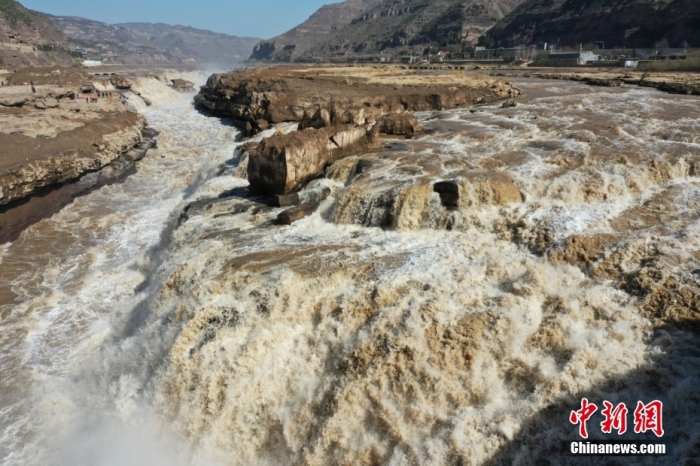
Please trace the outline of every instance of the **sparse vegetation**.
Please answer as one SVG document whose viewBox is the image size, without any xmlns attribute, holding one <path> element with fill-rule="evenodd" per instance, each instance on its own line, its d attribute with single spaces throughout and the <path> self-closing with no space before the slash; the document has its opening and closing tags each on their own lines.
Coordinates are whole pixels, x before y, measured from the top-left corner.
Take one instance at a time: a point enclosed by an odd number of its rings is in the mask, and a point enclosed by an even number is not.
<svg viewBox="0 0 700 466">
<path fill-rule="evenodd" d="M 18 3 L 14 0 L 0 0 L 0 14 L 6 18 L 9 23 L 16 25 L 18 21 L 20 21 L 28 25 L 32 24 L 32 20 L 22 9 Z"/>
<path fill-rule="evenodd" d="M 700 72 L 700 56 L 693 56 L 682 60 L 652 60 L 654 61 L 640 63 L 639 69 L 645 71 L 687 71 Z"/>
</svg>

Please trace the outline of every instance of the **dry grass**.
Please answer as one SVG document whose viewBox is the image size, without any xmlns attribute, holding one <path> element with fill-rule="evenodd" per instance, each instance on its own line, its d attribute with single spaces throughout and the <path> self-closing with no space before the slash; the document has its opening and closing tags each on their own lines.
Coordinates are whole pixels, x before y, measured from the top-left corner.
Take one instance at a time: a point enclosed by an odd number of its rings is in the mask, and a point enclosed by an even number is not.
<svg viewBox="0 0 700 466">
<path fill-rule="evenodd" d="M 685 60 L 658 60 L 640 63 L 639 70 L 646 71 L 691 71 L 696 72 L 700 71 L 700 57 L 690 57 Z"/>
<path fill-rule="evenodd" d="M 428 73 L 418 70 L 410 70 L 394 66 L 367 66 L 365 67 L 332 67 L 302 68 L 293 70 L 290 74 L 297 75 L 314 75 L 320 77 L 326 77 L 339 78 L 348 84 L 367 84 L 384 85 L 400 87 L 407 86 L 447 86 L 454 87 L 487 88 L 498 82 L 485 73 L 467 72 L 460 70 L 454 70 L 432 71 Z"/>
</svg>

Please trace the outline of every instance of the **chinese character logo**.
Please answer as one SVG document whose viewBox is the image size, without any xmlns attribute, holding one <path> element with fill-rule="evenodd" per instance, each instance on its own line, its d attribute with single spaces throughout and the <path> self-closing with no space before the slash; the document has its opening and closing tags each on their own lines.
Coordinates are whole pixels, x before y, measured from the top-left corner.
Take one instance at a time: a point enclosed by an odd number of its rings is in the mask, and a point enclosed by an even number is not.
<svg viewBox="0 0 700 466">
<path fill-rule="evenodd" d="M 579 423 L 579 433 L 582 438 L 587 439 L 588 435 L 586 423 L 590 418 L 599 408 L 594 404 L 589 404 L 588 399 L 583 397 L 581 404 L 581 409 L 577 411 L 572 411 L 569 419 L 571 423 L 575 425 Z"/>
<path fill-rule="evenodd" d="M 604 401 L 603 403 L 605 407 L 601 413 L 606 419 L 601 424 L 602 432 L 606 434 L 611 434 L 613 429 L 618 431 L 618 435 L 623 435 L 627 430 L 627 417 L 628 409 L 624 403 L 620 403 L 613 410 L 613 404 L 608 401 Z"/>
<path fill-rule="evenodd" d="M 634 429 L 635 433 L 644 433 L 651 430 L 657 437 L 663 437 L 664 433 L 662 419 L 662 410 L 663 406 L 662 402 L 655 400 L 645 406 L 640 400 L 634 413 L 634 419 L 635 425 Z"/>
<path fill-rule="evenodd" d="M 664 437 L 663 422 L 663 405 L 661 401 L 655 400 L 645 405 L 642 401 L 638 402 L 634 414 L 634 433 L 639 434 L 651 431 L 658 437 Z M 627 416 L 629 411 L 624 402 L 614 406 L 610 401 L 603 401 L 604 409 L 600 412 L 604 418 L 600 424 L 603 434 L 612 434 L 615 430 L 619 436 L 627 432 Z M 572 424 L 579 426 L 579 434 L 583 439 L 588 439 L 587 421 L 598 411 L 598 407 L 586 398 L 582 398 L 580 410 L 571 412 L 569 419 Z"/>
</svg>

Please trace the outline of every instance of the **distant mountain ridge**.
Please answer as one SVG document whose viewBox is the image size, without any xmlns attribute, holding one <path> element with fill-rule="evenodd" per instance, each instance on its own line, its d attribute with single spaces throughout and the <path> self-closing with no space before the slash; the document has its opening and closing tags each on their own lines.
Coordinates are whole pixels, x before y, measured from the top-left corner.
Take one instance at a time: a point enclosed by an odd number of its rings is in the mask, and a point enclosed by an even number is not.
<svg viewBox="0 0 700 466">
<path fill-rule="evenodd" d="M 340 59 L 384 52 L 419 49 L 429 42 L 460 43 L 464 40 L 474 41 L 498 21 L 520 4 L 523 0 L 348 0 L 344 2 L 324 6 L 303 23 L 284 34 L 258 44 L 250 58 L 258 60 L 291 61 L 322 59 Z"/>
<path fill-rule="evenodd" d="M 185 26 L 173 26 L 161 23 L 137 23 L 109 24 L 78 17 L 47 16 L 64 32 L 73 46 L 82 48 L 88 56 L 105 57 L 128 64 L 181 64 L 236 63 L 246 59 L 260 39 L 247 37 L 238 37 Z"/>
<path fill-rule="evenodd" d="M 41 13 L 30 10 L 13 0 L 0 0 L 0 67 L 7 66 L 11 67 L 18 66 L 54 64 L 69 64 L 73 61 L 68 52 L 68 39 L 59 28 L 55 26 L 47 16 Z"/>
<path fill-rule="evenodd" d="M 484 39 L 487 44 L 497 47 L 508 47 L 546 42 L 570 46 L 597 41 L 604 42 L 606 47 L 648 48 L 660 44 L 673 47 L 700 46 L 700 2 L 696 0 L 526 0 L 523 4 L 499 21 Z"/>
</svg>

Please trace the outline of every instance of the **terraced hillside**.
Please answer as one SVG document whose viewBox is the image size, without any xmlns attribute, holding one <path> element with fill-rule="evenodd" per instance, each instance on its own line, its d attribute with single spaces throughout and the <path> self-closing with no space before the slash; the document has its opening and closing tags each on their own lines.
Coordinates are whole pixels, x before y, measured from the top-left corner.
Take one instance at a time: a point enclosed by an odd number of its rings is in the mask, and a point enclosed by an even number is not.
<svg viewBox="0 0 700 466">
<path fill-rule="evenodd" d="M 306 22 L 282 35 L 257 45 L 251 58 L 284 61 L 323 59 L 339 59 L 390 51 L 409 50 L 421 50 L 430 42 L 461 42 L 465 40 L 475 40 L 509 12 L 520 4 L 522 0 L 349 0 L 342 3 L 323 7 Z"/>
<path fill-rule="evenodd" d="M 12 67 L 34 65 L 69 64 L 72 60 L 68 52 L 68 42 L 66 37 L 44 14 L 30 10 L 14 0 L 0 0 L 0 66 Z"/>
</svg>

